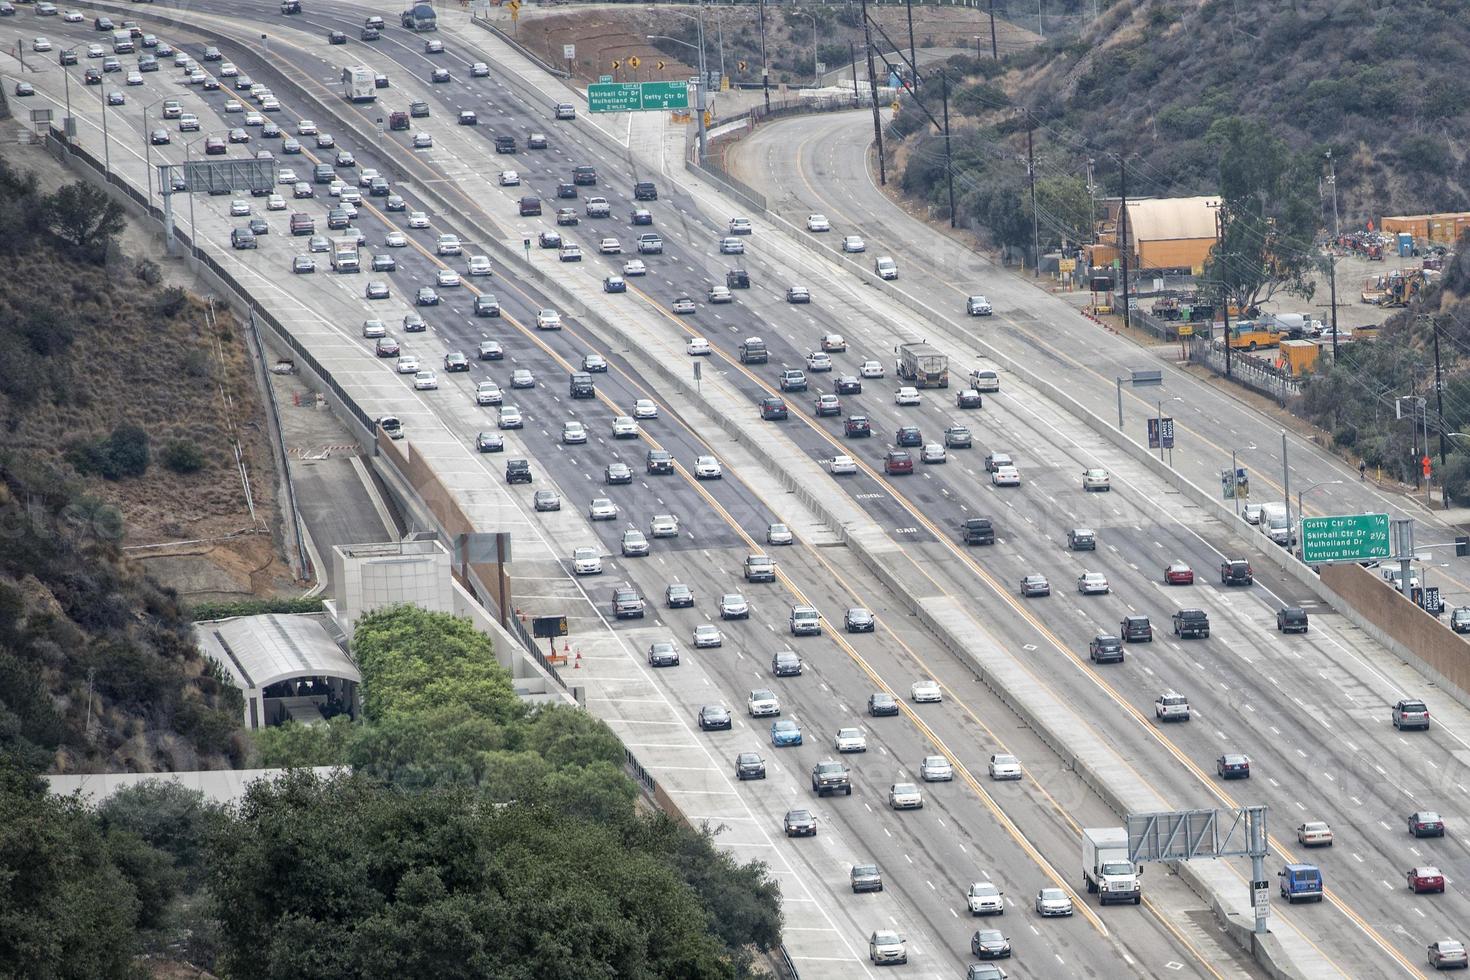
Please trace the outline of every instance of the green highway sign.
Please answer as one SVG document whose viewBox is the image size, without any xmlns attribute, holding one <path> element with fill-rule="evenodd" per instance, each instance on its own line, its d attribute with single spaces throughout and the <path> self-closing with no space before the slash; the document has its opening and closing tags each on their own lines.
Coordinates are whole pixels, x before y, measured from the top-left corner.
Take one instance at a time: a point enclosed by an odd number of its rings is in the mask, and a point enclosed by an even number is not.
<svg viewBox="0 0 1470 980">
<path fill-rule="evenodd" d="M 642 107 L 646 110 L 685 109 L 689 107 L 688 83 L 683 81 L 642 82 Z"/>
<path fill-rule="evenodd" d="M 636 111 L 641 108 L 641 87 L 639 83 L 596 83 L 588 86 L 589 111 L 594 113 L 603 112 L 621 112 Z"/>
<path fill-rule="evenodd" d="M 681 81 L 661 81 L 637 83 L 595 83 L 588 86 L 589 111 L 594 113 L 623 112 L 646 110 L 684 109 L 689 107 L 688 83 Z"/>
<path fill-rule="evenodd" d="M 1308 564 L 1385 559 L 1390 557 L 1390 523 L 1387 513 L 1302 518 L 1301 524 L 1302 560 Z"/>
</svg>

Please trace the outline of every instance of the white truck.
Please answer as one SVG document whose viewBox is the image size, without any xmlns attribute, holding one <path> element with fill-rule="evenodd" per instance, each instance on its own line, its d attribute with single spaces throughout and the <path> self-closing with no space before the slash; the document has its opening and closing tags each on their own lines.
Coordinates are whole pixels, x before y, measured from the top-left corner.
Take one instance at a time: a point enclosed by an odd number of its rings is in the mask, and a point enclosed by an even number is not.
<svg viewBox="0 0 1470 980">
<path fill-rule="evenodd" d="M 1084 828 L 1082 832 L 1082 855 L 1085 881 L 1089 893 L 1100 893 L 1101 904 L 1124 903 L 1141 904 L 1140 868 L 1135 867 L 1128 855 L 1126 830 L 1121 827 L 1104 828 Z"/>
<path fill-rule="evenodd" d="M 339 273 L 356 273 L 361 271 L 358 241 L 356 237 L 339 237 L 332 240 L 331 260 L 332 268 Z"/>
<path fill-rule="evenodd" d="M 372 69 L 361 65 L 342 68 L 341 79 L 344 98 L 355 103 L 373 102 L 377 100 L 376 75 Z"/>
</svg>

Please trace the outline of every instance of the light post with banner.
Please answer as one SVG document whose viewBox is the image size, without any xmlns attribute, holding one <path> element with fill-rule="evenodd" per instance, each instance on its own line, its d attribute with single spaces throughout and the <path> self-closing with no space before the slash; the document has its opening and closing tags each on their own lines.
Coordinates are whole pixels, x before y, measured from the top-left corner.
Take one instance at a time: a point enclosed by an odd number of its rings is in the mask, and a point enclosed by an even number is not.
<svg viewBox="0 0 1470 980">
<path fill-rule="evenodd" d="M 1236 515 L 1239 516 L 1241 508 L 1240 500 L 1249 498 L 1249 481 L 1247 469 L 1238 465 L 1237 453 L 1243 451 L 1254 451 L 1258 447 L 1253 443 L 1247 446 L 1231 449 L 1231 468 L 1221 474 L 1223 499 L 1234 499 Z"/>
</svg>

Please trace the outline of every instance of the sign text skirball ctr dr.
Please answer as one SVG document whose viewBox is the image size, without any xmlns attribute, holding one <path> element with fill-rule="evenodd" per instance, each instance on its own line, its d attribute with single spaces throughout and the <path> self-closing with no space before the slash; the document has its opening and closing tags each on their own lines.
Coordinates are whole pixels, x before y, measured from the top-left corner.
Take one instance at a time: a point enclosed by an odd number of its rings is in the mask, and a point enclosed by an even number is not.
<svg viewBox="0 0 1470 980">
<path fill-rule="evenodd" d="M 1389 519 L 1387 514 L 1361 514 L 1351 515 L 1301 518 L 1302 560 L 1308 564 L 1385 559 L 1391 556 Z"/>
</svg>

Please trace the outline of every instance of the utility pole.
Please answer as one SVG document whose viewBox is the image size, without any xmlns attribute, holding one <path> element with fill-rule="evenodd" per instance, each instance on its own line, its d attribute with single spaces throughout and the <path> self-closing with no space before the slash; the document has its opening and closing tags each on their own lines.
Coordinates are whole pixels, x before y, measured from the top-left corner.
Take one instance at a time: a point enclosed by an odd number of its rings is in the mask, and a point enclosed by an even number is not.
<svg viewBox="0 0 1470 980">
<path fill-rule="evenodd" d="M 1096 187 L 1094 180 L 1094 158 L 1089 157 L 1087 161 L 1087 183 L 1090 201 L 1089 223 L 1090 235 L 1090 243 L 1096 245 L 1097 241 L 1096 232 L 1097 228 L 1095 195 Z"/>
<path fill-rule="evenodd" d="M 957 227 L 955 208 L 950 130 L 948 112 L 948 86 L 947 71 L 941 70 L 940 74 L 942 99 L 945 149 L 946 174 L 948 187 L 948 201 L 950 224 L 952 228 Z"/>
<path fill-rule="evenodd" d="M 1437 318 L 1432 314 L 1427 314 L 1433 333 L 1433 343 L 1435 367 L 1435 385 L 1437 420 L 1437 427 L 1439 431 L 1439 456 L 1441 467 L 1445 466 L 1446 458 L 1445 425 L 1443 413 L 1440 349 Z M 1445 499 L 1445 507 L 1448 508 L 1448 501 Z"/>
<path fill-rule="evenodd" d="M 870 28 L 867 10 L 867 0 L 862 0 L 862 13 L 865 38 L 865 47 L 872 99 L 872 110 L 879 165 L 880 186 L 886 185 L 886 170 L 884 158 L 882 131 L 877 96 L 877 89 Z"/>
<path fill-rule="evenodd" d="M 1027 166 L 1031 203 L 1033 214 L 1033 276 L 1039 276 L 1039 225 L 1038 221 L 1034 169 L 1033 140 L 1033 126 L 1028 112 L 1027 117 L 1028 126 L 1027 131 Z"/>
<path fill-rule="evenodd" d="M 1131 312 L 1129 302 L 1129 284 L 1128 280 L 1129 256 L 1127 217 L 1126 160 L 1120 156 L 1120 205 L 1118 229 L 1119 247 L 1121 264 L 1123 303 L 1123 315 L 1125 328 L 1131 327 Z"/>
<path fill-rule="evenodd" d="M 907 25 L 909 37 L 910 54 L 909 63 L 912 74 L 911 88 L 913 92 L 917 93 L 918 81 L 918 68 L 916 59 L 912 12 L 913 12 L 913 0 L 906 0 L 907 14 Z"/>
<path fill-rule="evenodd" d="M 1337 308 L 1337 300 L 1335 286 L 1335 241 L 1329 252 L 1329 276 L 1331 323 L 1333 334 L 1332 341 L 1333 361 L 1336 365 L 1339 351 L 1339 346 Z"/>
<path fill-rule="evenodd" d="M 859 107 L 858 82 L 855 55 L 855 42 L 849 41 L 853 88 L 853 108 Z"/>
<path fill-rule="evenodd" d="M 1334 222 L 1334 238 L 1335 242 L 1340 236 L 1340 230 L 1337 193 L 1335 174 L 1335 163 L 1331 149 L 1327 149 L 1326 155 L 1329 166 L 1329 173 L 1328 182 L 1332 189 L 1332 195 Z"/>
<path fill-rule="evenodd" d="M 1227 278 L 1228 264 L 1224 256 L 1224 246 L 1226 234 L 1226 203 L 1222 200 L 1213 206 L 1216 207 L 1218 278 L 1220 302 L 1222 311 L 1224 332 L 1226 368 L 1226 378 L 1232 377 L 1232 366 L 1230 336 L 1229 309 L 1230 298 Z M 1337 353 L 1334 347 L 1334 358 Z"/>
<path fill-rule="evenodd" d="M 996 34 L 996 28 L 994 10 L 994 0 L 989 0 L 989 20 L 992 55 L 993 61 L 999 61 Z"/>
<path fill-rule="evenodd" d="M 766 49 L 765 0 L 761 0 L 759 7 L 759 25 L 761 37 L 762 83 L 765 109 L 768 113 L 770 109 L 769 84 L 769 72 Z"/>
</svg>

